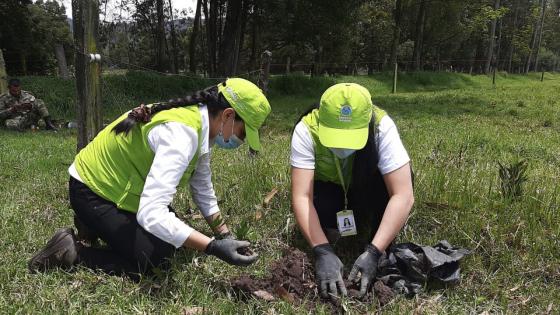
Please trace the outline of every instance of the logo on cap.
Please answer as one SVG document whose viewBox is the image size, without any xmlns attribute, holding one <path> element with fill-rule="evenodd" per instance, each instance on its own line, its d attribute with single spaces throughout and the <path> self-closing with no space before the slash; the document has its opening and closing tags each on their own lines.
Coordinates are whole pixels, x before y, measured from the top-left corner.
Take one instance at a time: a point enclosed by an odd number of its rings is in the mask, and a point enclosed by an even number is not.
<svg viewBox="0 0 560 315">
<path fill-rule="evenodd" d="M 339 121 L 344 122 L 351 122 L 352 120 L 352 110 L 351 106 L 346 104 L 342 106 L 340 112 Z"/>
<path fill-rule="evenodd" d="M 238 101 L 239 97 L 237 93 L 230 87 L 226 87 L 226 91 L 234 101 Z"/>
</svg>

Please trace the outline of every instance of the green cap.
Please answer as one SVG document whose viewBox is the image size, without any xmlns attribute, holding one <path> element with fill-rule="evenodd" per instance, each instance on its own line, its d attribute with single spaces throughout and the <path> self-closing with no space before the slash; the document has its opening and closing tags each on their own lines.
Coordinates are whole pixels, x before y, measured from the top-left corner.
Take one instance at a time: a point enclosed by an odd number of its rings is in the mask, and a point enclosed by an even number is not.
<svg viewBox="0 0 560 315">
<path fill-rule="evenodd" d="M 270 105 L 262 90 L 250 81 L 240 78 L 231 78 L 218 85 L 218 90 L 244 121 L 247 141 L 250 147 L 258 152 L 261 148 L 258 131 L 271 111 Z"/>
<path fill-rule="evenodd" d="M 329 87 L 323 94 L 320 101 L 319 114 L 319 124 L 318 133 L 321 144 L 326 147 L 333 148 L 355 149 L 358 150 L 364 147 L 368 138 L 368 129 L 372 114 L 373 106 L 370 93 L 367 89 L 360 85 L 353 83 L 342 83 Z"/>
</svg>

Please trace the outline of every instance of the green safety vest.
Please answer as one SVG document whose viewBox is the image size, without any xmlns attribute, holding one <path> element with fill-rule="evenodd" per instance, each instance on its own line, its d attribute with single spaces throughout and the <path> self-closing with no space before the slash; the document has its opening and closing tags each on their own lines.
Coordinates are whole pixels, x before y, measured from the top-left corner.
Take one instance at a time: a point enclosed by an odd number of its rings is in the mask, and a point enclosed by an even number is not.
<svg viewBox="0 0 560 315">
<path fill-rule="evenodd" d="M 197 105 L 175 108 L 162 111 L 153 116 L 150 122 L 135 125 L 126 136 L 124 132 L 117 135 L 112 131 L 114 126 L 127 117 L 128 113 L 124 114 L 105 128 L 83 149 L 79 152 L 75 159 L 75 166 L 80 177 L 87 186 L 98 195 L 116 204 L 118 208 L 136 213 L 138 210 L 141 194 L 155 155 L 149 145 L 147 135 L 152 128 L 160 124 L 168 122 L 178 122 L 195 129 L 198 135 L 198 148 L 187 168 L 181 180 L 180 185 L 186 184 L 194 171 L 199 156 L 202 133 L 202 124 L 200 111 Z"/>
<path fill-rule="evenodd" d="M 302 120 L 307 127 L 312 137 L 314 146 L 315 160 L 314 180 L 332 182 L 343 186 L 339 178 L 334 160 L 334 154 L 326 147 L 321 144 L 318 133 L 319 123 L 319 109 L 314 109 L 314 110 L 302 118 Z M 351 180 L 352 168 L 354 156 L 354 154 L 343 161 L 342 172 L 346 186 Z M 373 105 L 373 114 L 375 127 L 377 127 L 383 117 L 387 115 L 385 111 Z"/>
</svg>

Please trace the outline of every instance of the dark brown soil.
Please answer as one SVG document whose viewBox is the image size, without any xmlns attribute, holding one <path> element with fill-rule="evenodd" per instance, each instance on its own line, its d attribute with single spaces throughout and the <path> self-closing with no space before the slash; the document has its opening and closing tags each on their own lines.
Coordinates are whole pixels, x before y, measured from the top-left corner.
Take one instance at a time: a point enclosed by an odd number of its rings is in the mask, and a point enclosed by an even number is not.
<svg viewBox="0 0 560 315">
<path fill-rule="evenodd" d="M 243 275 L 233 279 L 231 282 L 233 288 L 248 295 L 261 299 L 269 301 L 280 299 L 290 302 L 296 301 L 300 303 L 319 299 L 316 285 L 314 281 L 314 276 L 313 265 L 305 253 L 295 248 L 287 248 L 281 258 L 271 264 L 268 270 L 268 276 L 264 278 L 257 278 L 247 275 Z M 366 303 L 378 303 L 381 305 L 385 305 L 394 298 L 394 294 L 390 288 L 384 285 L 381 281 L 377 281 L 373 287 L 373 291 L 377 297 L 375 302 L 371 291 L 366 297 L 360 300 Z M 346 282 L 349 297 L 357 299 L 359 295 L 359 288 L 351 283 Z M 330 300 L 322 300 L 337 308 L 339 304 Z"/>
</svg>

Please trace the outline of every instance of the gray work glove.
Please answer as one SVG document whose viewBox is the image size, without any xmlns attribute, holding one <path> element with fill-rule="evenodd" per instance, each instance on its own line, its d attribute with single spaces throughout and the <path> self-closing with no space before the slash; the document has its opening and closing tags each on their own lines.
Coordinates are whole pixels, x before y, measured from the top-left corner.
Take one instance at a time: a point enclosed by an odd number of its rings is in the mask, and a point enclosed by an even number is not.
<svg viewBox="0 0 560 315">
<path fill-rule="evenodd" d="M 259 255 L 255 254 L 248 256 L 240 254 L 238 250 L 249 247 L 250 243 L 246 241 L 241 241 L 229 239 L 223 239 L 221 240 L 215 239 L 210 242 L 205 250 L 206 254 L 215 256 L 220 259 L 232 265 L 241 266 L 246 266 L 251 264 L 257 260 L 258 256 Z"/>
<path fill-rule="evenodd" d="M 339 290 L 342 296 L 347 296 L 347 291 L 342 278 L 343 264 L 334 252 L 330 244 L 326 243 L 314 247 L 313 251 L 315 259 L 315 270 L 316 282 L 320 289 L 320 295 L 324 298 L 328 298 L 329 296 L 334 300 L 338 295 Z"/>
<path fill-rule="evenodd" d="M 377 271 L 378 261 L 382 254 L 373 244 L 367 244 L 364 252 L 357 258 L 349 275 L 348 280 L 352 282 L 357 282 L 361 277 L 360 290 L 360 295 L 361 297 L 365 296 L 368 290 L 375 279 L 376 273 Z M 357 276 L 359 272 L 362 276 Z"/>
</svg>

